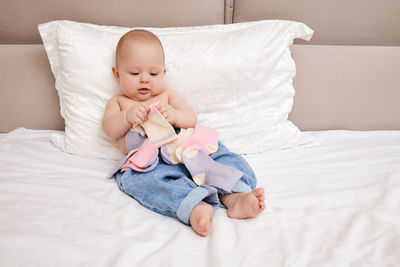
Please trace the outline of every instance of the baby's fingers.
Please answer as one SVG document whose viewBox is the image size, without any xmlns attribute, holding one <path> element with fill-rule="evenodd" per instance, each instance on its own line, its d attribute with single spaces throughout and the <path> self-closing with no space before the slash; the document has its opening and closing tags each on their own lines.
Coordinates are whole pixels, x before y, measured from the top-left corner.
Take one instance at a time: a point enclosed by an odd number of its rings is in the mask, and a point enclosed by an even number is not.
<svg viewBox="0 0 400 267">
<path fill-rule="evenodd" d="M 162 112 L 160 111 L 165 110 L 165 104 L 158 103 L 156 106 L 159 111 Z"/>
<path fill-rule="evenodd" d="M 149 105 L 145 104 L 142 104 L 142 108 L 143 107 L 146 114 L 150 111 L 150 109 Z"/>
<path fill-rule="evenodd" d="M 142 123 L 146 120 L 147 116 L 147 112 L 144 110 L 138 110 L 136 114 L 137 121 L 138 123 Z"/>
<path fill-rule="evenodd" d="M 162 112 L 160 112 L 164 118 L 168 118 L 168 112 L 166 111 Z"/>
<path fill-rule="evenodd" d="M 149 110 L 149 107 L 147 105 L 143 104 L 142 104 L 138 107 L 138 111 L 142 112 L 143 114 L 147 114 Z"/>
<path fill-rule="evenodd" d="M 168 110 L 166 106 L 167 105 L 161 104 L 158 108 L 159 112 L 163 115 L 163 117 L 167 118 L 168 114 Z"/>
</svg>

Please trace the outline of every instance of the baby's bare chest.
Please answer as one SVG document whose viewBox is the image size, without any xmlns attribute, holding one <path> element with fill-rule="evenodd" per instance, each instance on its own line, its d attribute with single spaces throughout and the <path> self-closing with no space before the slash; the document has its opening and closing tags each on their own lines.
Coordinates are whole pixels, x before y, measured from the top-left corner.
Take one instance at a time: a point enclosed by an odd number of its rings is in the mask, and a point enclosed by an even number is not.
<svg viewBox="0 0 400 267">
<path fill-rule="evenodd" d="M 138 104 L 141 103 L 148 105 L 150 105 L 154 103 L 157 103 L 168 104 L 168 94 L 164 93 L 161 94 L 156 96 L 146 101 L 140 102 L 136 101 L 124 96 L 121 96 L 118 100 L 121 110 L 127 110 L 133 106 Z"/>
</svg>

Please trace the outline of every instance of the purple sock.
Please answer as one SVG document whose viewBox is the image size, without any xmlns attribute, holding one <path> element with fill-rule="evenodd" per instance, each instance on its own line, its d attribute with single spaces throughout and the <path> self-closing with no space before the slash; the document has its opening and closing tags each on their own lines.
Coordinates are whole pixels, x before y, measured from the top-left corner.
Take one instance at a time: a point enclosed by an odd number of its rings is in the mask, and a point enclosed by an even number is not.
<svg viewBox="0 0 400 267">
<path fill-rule="evenodd" d="M 223 190 L 229 193 L 232 191 L 232 187 L 238 182 L 243 175 L 242 172 L 232 167 L 221 164 L 215 161 L 201 150 L 196 147 L 189 147 L 183 152 L 182 159 L 184 164 L 190 173 L 195 183 L 199 185 L 204 184 L 210 185 Z"/>
<path fill-rule="evenodd" d="M 126 138 L 126 146 L 128 153 L 131 149 L 132 150 L 139 148 L 143 143 L 146 139 L 147 138 L 141 135 L 137 132 L 133 131 L 129 130 L 131 131 L 128 131 L 125 138 Z"/>
</svg>

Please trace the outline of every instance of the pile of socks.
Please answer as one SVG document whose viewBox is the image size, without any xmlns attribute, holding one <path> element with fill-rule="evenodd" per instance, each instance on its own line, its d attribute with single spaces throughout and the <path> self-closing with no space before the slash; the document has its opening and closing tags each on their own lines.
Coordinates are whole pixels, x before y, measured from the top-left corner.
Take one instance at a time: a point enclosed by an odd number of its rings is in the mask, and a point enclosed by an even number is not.
<svg viewBox="0 0 400 267">
<path fill-rule="evenodd" d="M 209 155 L 218 150 L 218 132 L 211 128 L 197 124 L 196 128 L 182 129 L 177 135 L 174 129 L 158 110 L 156 105 L 151 105 L 147 121 L 140 125 L 136 125 L 127 136 L 127 143 L 134 143 L 136 147 L 128 147 L 129 153 L 128 158 L 121 168 L 122 171 L 131 168 L 139 172 L 147 172 L 153 170 L 157 165 L 159 161 L 159 149 L 162 158 L 166 163 L 172 165 L 181 163 L 185 165 L 191 175 L 194 182 L 199 185 L 206 184 L 219 188 L 227 192 L 230 192 L 235 183 L 242 177 L 243 173 L 232 167 L 220 164 L 212 159 Z M 145 138 L 144 134 L 148 137 Z"/>
</svg>

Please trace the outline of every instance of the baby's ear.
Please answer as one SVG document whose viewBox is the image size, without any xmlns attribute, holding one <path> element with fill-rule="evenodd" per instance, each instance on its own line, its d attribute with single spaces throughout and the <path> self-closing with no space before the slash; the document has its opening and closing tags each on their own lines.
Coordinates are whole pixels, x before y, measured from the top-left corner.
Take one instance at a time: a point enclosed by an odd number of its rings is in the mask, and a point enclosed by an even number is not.
<svg viewBox="0 0 400 267">
<path fill-rule="evenodd" d="M 113 74 L 117 82 L 119 83 L 120 80 L 118 68 L 115 66 L 112 67 Z"/>
</svg>

